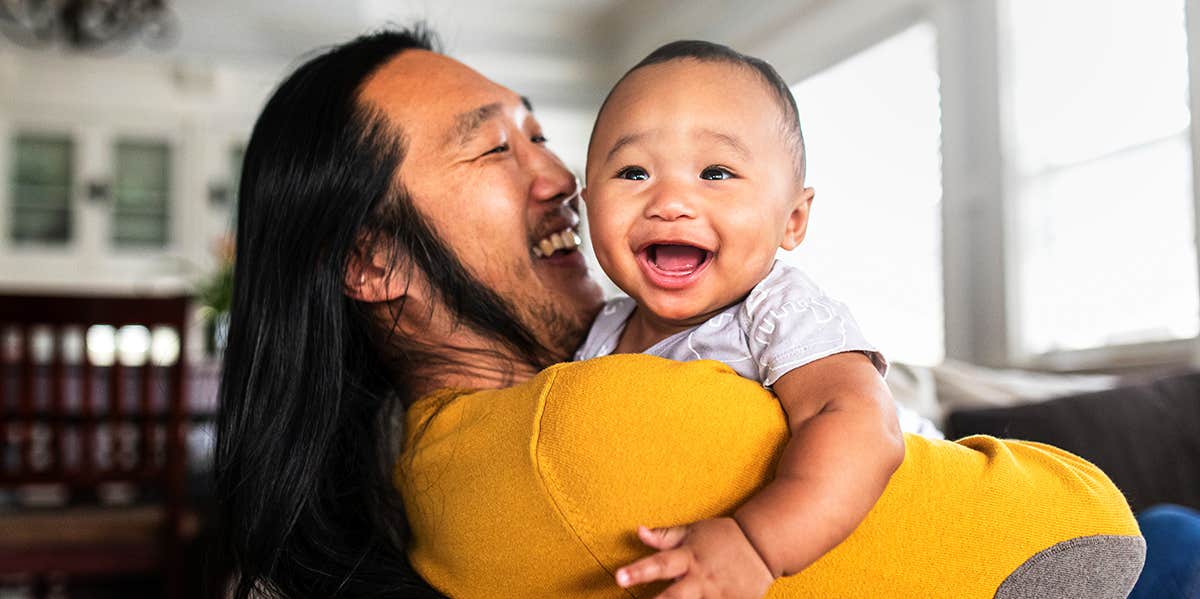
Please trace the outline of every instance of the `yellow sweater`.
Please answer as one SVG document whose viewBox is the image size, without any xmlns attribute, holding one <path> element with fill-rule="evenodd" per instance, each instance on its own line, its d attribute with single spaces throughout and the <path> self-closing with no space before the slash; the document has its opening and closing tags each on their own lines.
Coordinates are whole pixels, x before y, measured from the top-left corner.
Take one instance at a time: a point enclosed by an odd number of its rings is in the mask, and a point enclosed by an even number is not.
<svg viewBox="0 0 1200 599">
<path fill-rule="evenodd" d="M 501 390 L 440 392 L 416 402 L 407 415 L 404 450 L 394 471 L 411 527 L 410 559 L 425 580 L 452 597 L 652 597 L 662 586 L 624 591 L 613 583 L 612 571 L 649 552 L 635 537 L 636 525 L 668 526 L 730 513 L 769 479 L 788 432 L 780 404 L 760 386 L 714 361 L 673 362 L 645 355 L 619 355 L 553 366 L 526 383 Z M 993 597 L 1008 577 L 1043 551 L 1071 540 L 1098 535 L 1136 538 L 1140 533 L 1123 497 L 1102 472 L 1078 457 L 1046 445 L 974 436 L 954 443 L 907 436 L 907 457 L 873 510 L 851 537 L 802 573 L 775 582 L 770 597 Z"/>
</svg>

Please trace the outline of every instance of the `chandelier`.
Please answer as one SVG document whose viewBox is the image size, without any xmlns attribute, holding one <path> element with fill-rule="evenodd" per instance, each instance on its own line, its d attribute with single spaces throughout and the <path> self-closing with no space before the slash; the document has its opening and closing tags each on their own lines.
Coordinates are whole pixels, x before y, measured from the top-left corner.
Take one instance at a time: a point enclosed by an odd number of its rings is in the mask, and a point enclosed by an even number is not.
<svg viewBox="0 0 1200 599">
<path fill-rule="evenodd" d="M 60 44 L 71 50 L 83 51 L 122 47 L 126 44 L 140 39 L 152 48 L 163 49 L 173 44 L 178 32 L 178 26 L 168 0 L 0 0 L 0 33 L 15 43 L 29 47 L 44 47 Z"/>
</svg>

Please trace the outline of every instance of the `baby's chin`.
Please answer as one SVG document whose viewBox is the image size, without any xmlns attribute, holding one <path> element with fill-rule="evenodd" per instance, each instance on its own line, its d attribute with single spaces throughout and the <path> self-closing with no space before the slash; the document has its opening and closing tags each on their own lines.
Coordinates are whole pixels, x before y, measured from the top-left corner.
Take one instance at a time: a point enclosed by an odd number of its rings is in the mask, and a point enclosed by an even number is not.
<svg viewBox="0 0 1200 599">
<path fill-rule="evenodd" d="M 661 322 L 674 326 L 696 326 L 714 316 L 727 306 L 715 298 L 703 298 L 697 293 L 673 293 L 669 294 L 653 291 L 637 299 L 640 307 L 648 312 Z M 661 297 L 667 295 L 671 297 Z"/>
</svg>

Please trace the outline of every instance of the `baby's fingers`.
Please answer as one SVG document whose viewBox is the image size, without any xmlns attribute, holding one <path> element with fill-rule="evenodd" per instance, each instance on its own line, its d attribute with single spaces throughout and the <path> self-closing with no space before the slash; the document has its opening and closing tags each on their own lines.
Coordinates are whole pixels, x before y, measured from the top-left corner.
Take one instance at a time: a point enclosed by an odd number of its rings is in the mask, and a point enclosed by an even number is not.
<svg viewBox="0 0 1200 599">
<path fill-rule="evenodd" d="M 664 550 L 673 549 L 679 546 L 683 541 L 687 534 L 687 527 L 683 526 L 650 529 L 644 526 L 638 526 L 638 535 L 642 542 L 649 546 L 659 550 Z"/>
<path fill-rule="evenodd" d="M 704 597 L 704 591 L 703 584 L 697 576 L 690 576 L 682 579 L 668 587 L 663 593 L 657 595 L 655 599 L 700 599 Z"/>
<path fill-rule="evenodd" d="M 621 587 L 625 588 L 659 580 L 670 580 L 678 578 L 686 574 L 691 564 L 691 552 L 680 548 L 667 551 L 662 551 L 637 561 L 616 571 L 616 580 Z"/>
</svg>

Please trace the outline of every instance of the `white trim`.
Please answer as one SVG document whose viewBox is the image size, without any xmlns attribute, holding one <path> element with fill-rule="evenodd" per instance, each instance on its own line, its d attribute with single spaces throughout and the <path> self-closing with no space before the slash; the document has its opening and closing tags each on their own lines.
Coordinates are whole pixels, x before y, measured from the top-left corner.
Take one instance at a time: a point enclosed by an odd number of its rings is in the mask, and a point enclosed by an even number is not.
<svg viewBox="0 0 1200 599">
<path fill-rule="evenodd" d="M 1064 372 L 1157 366 L 1183 366 L 1193 363 L 1197 339 L 1179 339 L 1154 342 L 1108 346 L 1079 350 L 1056 351 L 1033 355 L 1015 361 L 1014 366 L 1028 369 Z"/>
<path fill-rule="evenodd" d="M 1189 81 L 1190 143 L 1192 166 L 1193 215 L 1195 243 L 1197 250 L 1197 263 L 1200 267 L 1200 127 L 1195 126 L 1200 115 L 1200 0 L 1185 0 L 1185 23 L 1187 42 Z M 1193 366 L 1200 367 L 1200 338 L 1191 341 L 1192 355 L 1190 362 Z"/>
<path fill-rule="evenodd" d="M 1000 368 L 1009 364 L 1011 304 L 1006 291 L 1009 238 L 1010 215 L 1006 203 L 1004 172 L 1005 160 L 1001 145 L 1001 116 L 995 0 L 973 0 L 969 2 L 942 2 L 933 15 L 939 31 L 939 70 L 942 82 L 943 156 L 943 262 L 946 344 L 947 357 Z"/>
</svg>

